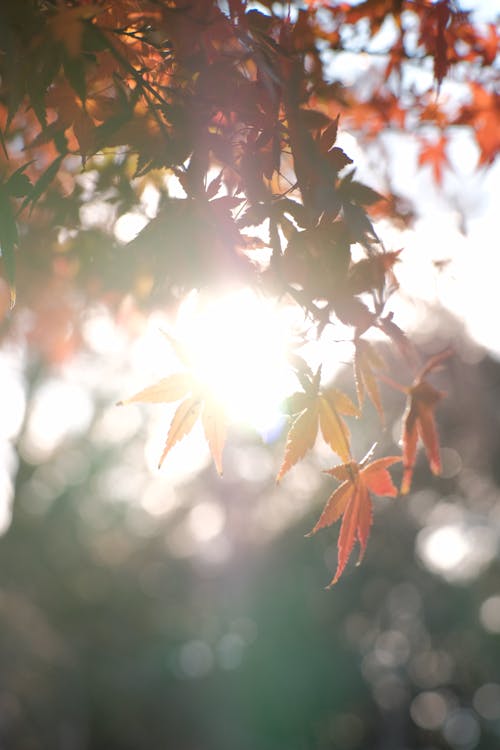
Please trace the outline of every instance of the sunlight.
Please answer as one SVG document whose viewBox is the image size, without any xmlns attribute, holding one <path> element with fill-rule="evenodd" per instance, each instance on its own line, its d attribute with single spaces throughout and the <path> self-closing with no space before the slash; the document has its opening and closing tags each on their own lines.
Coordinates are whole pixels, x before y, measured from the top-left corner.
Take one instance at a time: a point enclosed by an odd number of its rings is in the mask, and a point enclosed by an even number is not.
<svg viewBox="0 0 500 750">
<path fill-rule="evenodd" d="M 453 583 L 466 582 L 475 578 L 489 565 L 496 555 L 496 538 L 492 530 L 484 526 L 477 526 L 454 523 L 450 523 L 442 526 L 426 527 L 419 533 L 416 544 L 418 555 L 428 569 Z"/>
<path fill-rule="evenodd" d="M 229 293 L 225 296 L 202 303 L 198 295 L 190 295 L 180 310 L 177 333 L 194 365 L 195 372 L 226 410 L 230 420 L 252 427 L 265 435 L 279 425 L 283 418 L 280 409 L 283 399 L 298 386 L 288 363 L 287 355 L 292 335 L 292 323 L 287 309 L 258 296 L 248 288 Z"/>
</svg>

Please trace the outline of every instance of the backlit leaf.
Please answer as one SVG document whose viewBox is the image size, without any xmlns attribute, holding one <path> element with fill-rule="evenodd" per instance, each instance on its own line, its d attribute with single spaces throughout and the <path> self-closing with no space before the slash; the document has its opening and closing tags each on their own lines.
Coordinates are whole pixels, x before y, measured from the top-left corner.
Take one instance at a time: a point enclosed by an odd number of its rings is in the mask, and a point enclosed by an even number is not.
<svg viewBox="0 0 500 750">
<path fill-rule="evenodd" d="M 222 453 L 227 433 L 227 417 L 223 409 L 205 389 L 201 380 L 188 369 L 184 372 L 174 373 L 162 379 L 132 396 L 119 402 L 118 405 L 123 405 L 140 402 L 151 403 L 171 403 L 184 398 L 175 413 L 170 426 L 165 446 L 158 466 L 160 466 L 170 450 L 177 442 L 190 432 L 198 418 L 201 418 L 204 433 L 218 473 L 222 475 Z M 178 356 L 189 366 L 190 358 L 184 347 L 173 337 L 162 331 Z"/>
<path fill-rule="evenodd" d="M 338 454 L 343 461 L 347 462 L 350 457 L 350 435 L 349 430 L 345 422 L 340 415 L 332 399 L 322 396 L 319 400 L 319 416 L 322 435 L 334 452 Z"/>
<path fill-rule="evenodd" d="M 157 468 L 160 468 L 164 460 L 171 448 L 191 431 L 200 414 L 201 406 L 201 402 L 199 397 L 190 397 L 180 404 L 175 413 L 169 429 L 166 443 Z"/>
<path fill-rule="evenodd" d="M 194 382 L 191 376 L 186 373 L 175 373 L 142 390 L 133 396 L 119 402 L 119 405 L 124 405 L 135 402 L 166 403 L 177 401 L 187 395 L 193 388 Z"/>
<path fill-rule="evenodd" d="M 206 440 L 212 455 L 218 473 L 222 476 L 223 471 L 222 466 L 222 454 L 227 435 L 227 417 L 221 405 L 211 398 L 207 398 L 204 402 L 202 416 L 202 423 Z"/>
<path fill-rule="evenodd" d="M 315 400 L 311 405 L 300 414 L 294 421 L 288 433 L 284 458 L 276 480 L 279 482 L 289 469 L 302 459 L 307 452 L 313 447 L 317 436 L 318 428 L 318 405 Z"/>
<path fill-rule="evenodd" d="M 321 529 L 330 526 L 343 516 L 338 542 L 338 561 L 336 573 L 330 584 L 334 585 L 342 574 L 356 541 L 360 544 L 359 564 L 365 552 L 372 523 L 372 504 L 370 492 L 379 495 L 395 496 L 397 491 L 387 470 L 389 466 L 401 461 L 400 457 L 392 456 L 377 460 L 365 465 L 351 461 L 339 466 L 334 467 L 326 472 L 343 482 L 329 498 L 319 519 L 308 536 L 312 535 Z"/>
<path fill-rule="evenodd" d="M 410 491 L 416 457 L 418 438 L 422 440 L 431 470 L 434 474 L 439 475 L 441 471 L 441 462 L 438 433 L 435 418 L 435 408 L 445 394 L 439 391 L 423 378 L 432 371 L 440 367 L 442 363 L 453 354 L 452 350 L 448 349 L 443 352 L 431 358 L 421 371 L 413 384 L 408 390 L 408 399 L 407 406 L 403 420 L 403 433 L 402 437 L 403 453 L 403 476 L 400 493 L 405 494 Z"/>
<path fill-rule="evenodd" d="M 378 412 L 382 425 L 385 421 L 385 417 L 378 385 L 373 369 L 385 369 L 385 363 L 369 342 L 358 338 L 355 344 L 354 367 L 355 382 L 360 409 L 364 403 L 365 391 Z"/>
</svg>

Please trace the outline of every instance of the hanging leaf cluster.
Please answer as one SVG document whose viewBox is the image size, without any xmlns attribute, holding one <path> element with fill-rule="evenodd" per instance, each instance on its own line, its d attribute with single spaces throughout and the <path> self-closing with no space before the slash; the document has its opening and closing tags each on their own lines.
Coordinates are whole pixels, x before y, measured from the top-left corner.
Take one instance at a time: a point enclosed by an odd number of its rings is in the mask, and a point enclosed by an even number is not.
<svg viewBox="0 0 500 750">
<path fill-rule="evenodd" d="M 402 427 L 403 494 L 410 490 L 418 440 L 423 442 L 433 473 L 441 471 L 434 411 L 442 395 L 426 378 L 446 357 L 440 355 L 421 368 L 415 351 L 388 304 L 397 287 L 397 265 L 404 260 L 404 251 L 386 247 L 378 221 L 383 218 L 400 226 L 410 224 L 415 212 L 396 191 L 382 167 L 378 186 L 367 185 L 359 177 L 342 135 L 349 132 L 367 150 L 386 130 L 415 134 L 419 167 L 430 170 L 438 189 L 453 166 L 448 151 L 454 132 L 466 128 L 478 149 L 478 167 L 490 166 L 499 154 L 498 27 L 476 23 L 472 12 L 459 10 L 453 1 L 425 2 L 370 0 L 356 4 L 323 2 L 294 3 L 199 0 L 57 0 L 21 0 L 0 5 L 0 250 L 8 302 L 0 305 L 8 329 L 8 307 L 29 307 L 32 322 L 27 341 L 52 363 L 62 362 L 81 346 L 82 309 L 93 302 L 106 305 L 119 316 L 130 297 L 140 312 L 177 303 L 191 288 L 217 290 L 231 281 L 300 307 L 313 329 L 342 323 L 351 342 L 357 403 L 304 366 L 297 371 L 300 388 L 286 403 L 290 421 L 279 480 L 312 449 L 319 433 L 342 464 L 329 472 L 342 484 L 330 499 L 314 531 L 343 517 L 339 541 L 339 578 L 356 539 L 364 552 L 371 524 L 371 494 L 396 494 L 387 469 L 401 459 L 395 456 L 357 464 L 352 454 L 350 420 L 359 419 L 369 400 L 383 425 L 385 419 L 380 382 L 390 382 L 386 364 L 373 343 L 371 333 L 384 336 L 396 356 L 415 374 L 411 385 L 403 386 L 408 403 Z M 128 401 L 178 402 L 160 462 L 200 419 L 219 474 L 228 421 L 222 409 L 184 360 L 185 369 L 142 391 Z M 121 219 L 142 214 L 146 226 L 126 245 L 113 234 Z M 346 81 L 332 72 L 346 55 L 362 55 L 364 62 Z M 152 186 L 159 202 L 155 218 L 144 211 L 144 194 Z M 461 96 L 451 104 L 445 86 L 454 77 L 461 82 Z M 409 70 L 420 70 L 419 86 L 407 85 Z M 267 260 L 255 261 L 255 249 L 267 251 Z"/>
</svg>

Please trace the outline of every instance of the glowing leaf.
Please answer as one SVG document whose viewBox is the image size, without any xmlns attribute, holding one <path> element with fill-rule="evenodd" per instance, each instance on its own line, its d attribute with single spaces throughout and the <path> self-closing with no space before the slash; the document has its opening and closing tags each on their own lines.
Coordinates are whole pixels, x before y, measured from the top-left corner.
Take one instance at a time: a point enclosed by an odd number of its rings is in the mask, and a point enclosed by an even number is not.
<svg viewBox="0 0 500 750">
<path fill-rule="evenodd" d="M 387 470 L 388 467 L 402 460 L 397 456 L 390 456 L 372 462 L 366 465 L 349 462 L 326 471 L 342 483 L 329 498 L 319 519 L 308 536 L 323 528 L 330 526 L 343 516 L 338 542 L 338 563 L 335 575 L 329 586 L 334 585 L 342 574 L 356 541 L 360 543 L 360 552 L 358 563 L 362 560 L 367 544 L 372 523 L 372 504 L 370 493 L 395 497 L 397 490 Z"/>
<path fill-rule="evenodd" d="M 171 448 L 191 431 L 200 414 L 201 404 L 199 397 L 190 397 L 180 404 L 175 413 L 171 424 L 169 430 L 166 443 L 158 465 L 160 467 Z"/>
<path fill-rule="evenodd" d="M 385 364 L 381 357 L 378 355 L 370 343 L 361 339 L 357 339 L 355 344 L 354 369 L 355 380 L 359 406 L 362 407 L 366 391 L 370 399 L 378 412 L 381 422 L 385 423 L 385 417 L 379 390 L 378 384 L 373 371 L 375 369 L 385 369 Z"/>
<path fill-rule="evenodd" d="M 212 455 L 218 473 L 222 476 L 222 455 L 227 433 L 227 418 L 225 413 L 221 406 L 212 399 L 208 398 L 204 402 L 202 416 L 201 418 L 206 440 Z"/>
<path fill-rule="evenodd" d="M 299 461 L 314 445 L 318 430 L 318 405 L 316 401 L 313 401 L 308 408 L 303 411 L 293 422 L 288 434 L 285 449 L 285 453 L 283 462 L 277 476 L 277 481 L 280 481 L 287 471 Z"/>
<path fill-rule="evenodd" d="M 409 389 L 409 399 L 403 422 L 403 452 L 404 470 L 401 488 L 402 494 L 406 494 L 410 490 L 416 455 L 418 436 L 422 440 L 427 454 L 431 470 L 435 474 L 439 474 L 441 470 L 441 464 L 438 438 L 434 412 L 437 405 L 444 395 L 424 380 L 417 383 Z"/>
<path fill-rule="evenodd" d="M 127 399 L 120 401 L 117 405 L 123 405 L 136 402 L 159 403 L 171 403 L 181 399 L 185 399 L 177 408 L 170 426 L 165 446 L 159 463 L 159 467 L 172 447 L 190 432 L 200 415 L 206 440 L 213 458 L 218 473 L 222 476 L 222 455 L 227 433 L 227 418 L 225 412 L 196 376 L 188 371 L 173 374 L 144 389 Z M 183 346 L 168 334 L 162 332 L 174 349 L 176 353 L 185 364 L 189 363 L 189 357 Z"/>
<path fill-rule="evenodd" d="M 164 403 L 168 403 L 176 401 L 184 397 L 193 387 L 193 379 L 188 373 L 175 373 L 142 390 L 133 396 L 118 403 L 118 405 L 123 405 L 135 402 Z"/>
<path fill-rule="evenodd" d="M 366 485 L 371 492 L 378 495 L 389 496 L 393 497 L 397 495 L 397 489 L 393 483 L 387 468 L 392 465 L 402 461 L 401 457 L 397 456 L 389 456 L 374 461 L 361 469 L 361 474 Z"/>
<path fill-rule="evenodd" d="M 284 459 L 276 480 L 281 480 L 285 473 L 302 458 L 314 446 L 319 426 L 325 442 L 346 462 L 350 460 L 350 435 L 349 430 L 341 414 L 359 417 L 359 411 L 349 397 L 337 388 L 331 387 L 324 389 L 319 388 L 321 370 L 310 380 L 304 377 L 305 392 L 294 393 L 287 401 L 289 413 L 296 413 L 300 410 L 299 416 L 294 420 L 287 436 Z"/>
<path fill-rule="evenodd" d="M 321 394 L 322 398 L 330 403 L 332 407 L 342 414 L 352 416 L 359 417 L 359 410 L 349 397 L 344 393 L 338 389 L 333 387 L 328 387 L 330 388 L 322 389 Z"/>
<path fill-rule="evenodd" d="M 331 388 L 321 394 L 319 400 L 319 414 L 321 430 L 323 436 L 334 452 L 338 454 L 343 461 L 347 462 L 350 457 L 350 434 L 347 425 L 338 412 L 355 416 L 359 415 L 358 410 L 349 398 L 344 394 L 336 389 Z"/>
<path fill-rule="evenodd" d="M 448 349 L 430 359 L 412 385 L 408 390 L 408 402 L 403 421 L 403 434 L 402 439 L 404 468 L 401 489 L 402 494 L 408 493 L 410 489 L 416 457 L 418 438 L 422 439 L 432 473 L 438 475 L 441 471 L 441 463 L 438 434 L 435 419 L 435 408 L 445 394 L 439 391 L 423 379 L 427 374 L 440 366 L 443 361 L 451 356 L 453 352 Z"/>
</svg>

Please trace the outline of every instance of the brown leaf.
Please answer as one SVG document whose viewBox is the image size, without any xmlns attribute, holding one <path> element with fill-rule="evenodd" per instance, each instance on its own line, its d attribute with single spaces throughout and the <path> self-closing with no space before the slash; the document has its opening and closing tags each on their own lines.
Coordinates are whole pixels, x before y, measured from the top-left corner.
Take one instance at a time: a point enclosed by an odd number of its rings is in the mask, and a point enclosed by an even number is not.
<svg viewBox="0 0 500 750">
<path fill-rule="evenodd" d="M 76 57 L 80 54 L 83 32 L 84 30 L 83 21 L 91 18 L 97 14 L 102 12 L 102 8 L 96 4 L 89 4 L 83 7 L 68 8 L 61 3 L 49 23 L 53 39 L 63 45 L 67 53 L 71 57 Z"/>
<path fill-rule="evenodd" d="M 382 290 L 386 282 L 386 278 L 395 285 L 395 279 L 392 269 L 395 263 L 398 261 L 401 250 L 388 252 L 380 253 L 361 260 L 353 264 L 349 269 L 348 278 L 349 289 L 351 293 L 355 295 L 370 291 L 377 291 Z"/>
</svg>

